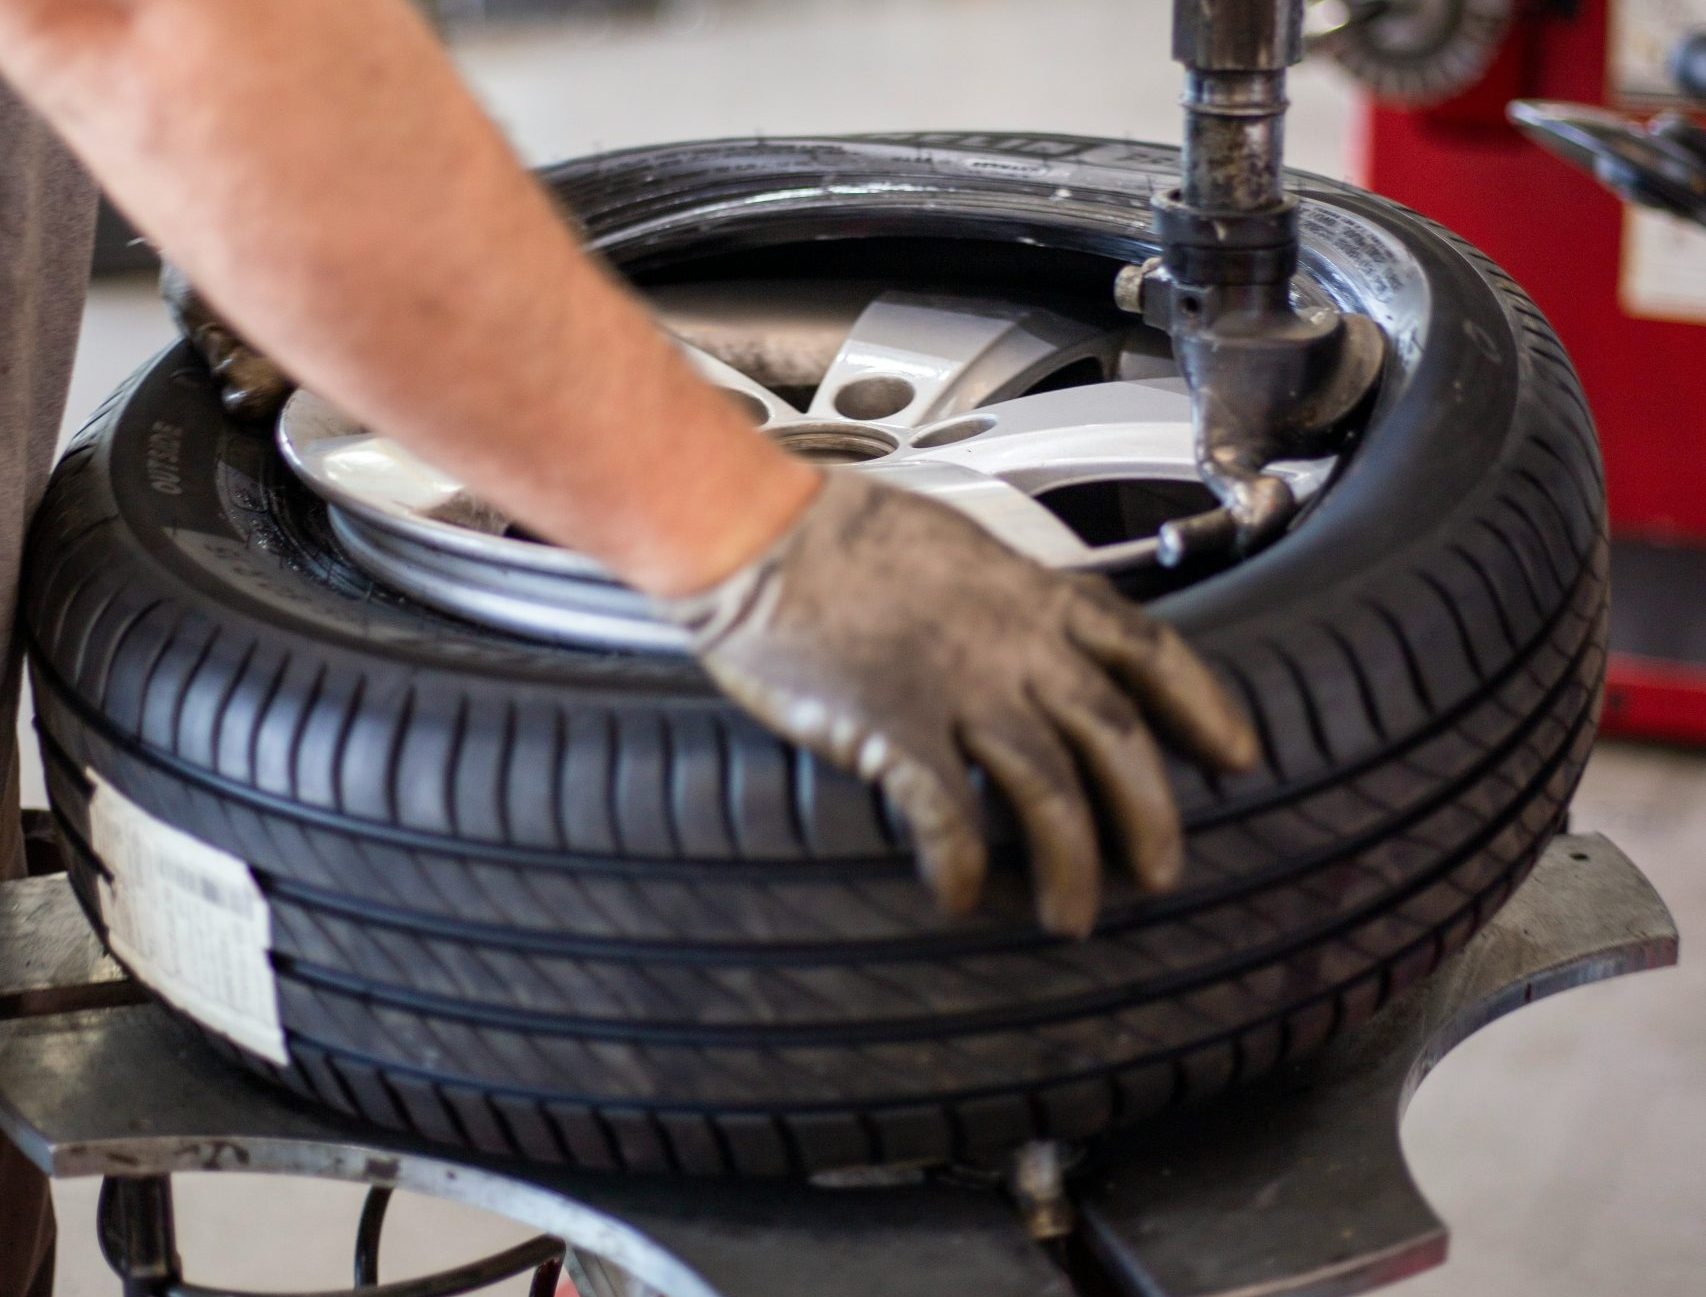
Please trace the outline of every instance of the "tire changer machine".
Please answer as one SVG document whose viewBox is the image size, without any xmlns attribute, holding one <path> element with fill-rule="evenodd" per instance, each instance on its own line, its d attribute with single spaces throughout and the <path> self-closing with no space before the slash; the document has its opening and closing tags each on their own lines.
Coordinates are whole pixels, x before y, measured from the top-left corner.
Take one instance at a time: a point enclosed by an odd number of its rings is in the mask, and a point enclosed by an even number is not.
<svg viewBox="0 0 1706 1297">
<path fill-rule="evenodd" d="M 1486 252 L 1521 283 L 1549 318 L 1576 364 L 1600 431 L 1613 535 L 1612 647 L 1602 731 L 1696 744 L 1706 742 L 1706 605 L 1696 596 L 1706 578 L 1706 506 L 1695 486 L 1706 474 L 1706 439 L 1699 420 L 1706 328 L 1706 133 L 1688 116 L 1706 107 L 1706 2 L 1686 0 L 1321 0 L 1311 47 L 1338 60 L 1369 92 L 1358 111 L 1359 183 L 1439 221 Z M 1575 164 L 1614 192 L 1606 195 L 1548 153 Z"/>
<path fill-rule="evenodd" d="M 1462 1039 L 1501 1015 L 1572 986 L 1675 962 L 1677 933 L 1664 905 L 1640 871 L 1604 838 L 1563 836 L 1553 841 L 1530 880 L 1487 928 L 1434 975 L 1303 1063 L 1169 1122 L 1116 1137 L 1074 1176 L 1063 1173 L 1068 1150 L 1046 1143 L 1019 1150 L 1006 1176 L 848 1174 L 812 1184 L 696 1182 L 525 1167 L 461 1155 L 319 1112 L 242 1079 L 205 1047 L 187 1040 L 104 953 L 60 874 L 0 885 L 0 1130 L 52 1177 L 103 1177 L 98 1244 L 130 1297 L 215 1297 L 187 1279 L 177 1250 L 170 1189 L 173 1174 L 236 1171 L 328 1178 L 370 1186 L 356 1236 L 353 1292 L 389 1297 L 450 1297 L 533 1271 L 533 1292 L 548 1297 L 565 1265 L 585 1297 L 794 1297 L 955 1297 L 1338 1295 L 1373 1290 L 1443 1262 L 1449 1233 L 1408 1175 L 1398 1136 L 1404 1107 L 1420 1080 Z M 1243 249 L 1294 236 L 1252 176 L 1278 177 L 1286 68 L 1304 51 L 1303 0 L 1176 0 L 1174 54 L 1187 67 L 1185 187 L 1167 206 L 1161 238 L 1169 253 L 1208 224 Z M 380 1282 L 378 1252 L 386 1205 L 397 1188 L 493 1210 L 542 1231 L 540 1238 L 451 1271 L 407 1282 Z M 1624 160 L 1630 149 L 1675 165 L 1693 143 L 1626 130 L 1606 145 L 1596 120 L 1545 118 L 1540 129 L 1580 155 L 1591 151 L 1629 191 L 1675 197 L 1675 186 Z M 1244 349 L 1250 372 L 1222 375 L 1224 399 L 1245 419 L 1264 418 L 1261 345 Z M 1382 30 L 1373 11 L 1352 9 L 1346 63 Z M 1276 337 L 1294 323 L 1282 285 L 1273 302 Z M 1206 288 L 1236 283 L 1199 256 Z M 1706 207 L 1706 182 L 1693 178 L 1690 202 Z M 1473 14 L 1489 0 L 1446 6 Z"/>
</svg>

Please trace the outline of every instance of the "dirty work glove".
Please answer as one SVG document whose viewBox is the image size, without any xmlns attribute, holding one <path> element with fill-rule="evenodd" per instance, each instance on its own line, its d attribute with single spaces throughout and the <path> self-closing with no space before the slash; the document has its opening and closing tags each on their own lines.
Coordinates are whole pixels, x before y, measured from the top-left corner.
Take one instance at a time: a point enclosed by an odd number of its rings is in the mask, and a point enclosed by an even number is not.
<svg viewBox="0 0 1706 1297">
<path fill-rule="evenodd" d="M 775 731 L 882 788 L 908 821 L 924 878 L 947 910 L 963 913 L 978 901 L 988 859 L 970 767 L 979 765 L 1009 802 L 1028 840 L 1040 922 L 1056 934 L 1087 935 L 1099 907 L 1098 808 L 1117 837 L 1116 851 L 1148 889 L 1174 886 L 1182 871 L 1182 827 L 1148 722 L 1190 756 L 1226 770 L 1244 768 L 1256 758 L 1256 740 L 1246 719 L 1174 630 L 1151 620 L 1098 577 L 1059 575 L 1008 549 L 968 518 L 940 504 L 847 472 L 833 472 L 800 519 L 767 553 L 708 592 L 671 602 L 668 611 L 691 632 L 697 657 L 727 694 Z"/>
<path fill-rule="evenodd" d="M 203 300 L 180 270 L 168 263 L 162 263 L 161 291 L 176 325 L 209 366 L 219 386 L 222 402 L 230 413 L 239 418 L 253 420 L 268 418 L 277 413 L 295 386 L 279 367 L 250 345 Z"/>
</svg>

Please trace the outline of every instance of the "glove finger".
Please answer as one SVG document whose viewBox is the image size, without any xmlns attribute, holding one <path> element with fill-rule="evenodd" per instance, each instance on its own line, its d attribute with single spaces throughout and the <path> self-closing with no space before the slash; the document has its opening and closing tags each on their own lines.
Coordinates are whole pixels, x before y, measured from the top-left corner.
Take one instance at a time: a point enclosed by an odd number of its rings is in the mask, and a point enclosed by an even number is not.
<svg viewBox="0 0 1706 1297">
<path fill-rule="evenodd" d="M 249 344 L 212 309 L 180 270 L 168 261 L 162 265 L 160 291 L 178 328 L 193 344 L 220 383 L 222 404 L 235 416 L 250 420 L 267 418 L 277 413 L 294 389 L 294 382 L 273 361 Z"/>
<path fill-rule="evenodd" d="M 1011 805 L 1024 832 L 1032 864 L 1039 922 L 1045 930 L 1059 935 L 1085 937 L 1093 930 L 1100 904 L 1100 856 L 1094 820 L 1079 773 L 1068 751 L 1041 715 L 1001 728 L 968 729 L 961 738 L 967 752 L 983 767 Z"/>
<path fill-rule="evenodd" d="M 246 344 L 237 341 L 213 367 L 223 386 L 222 401 L 232 414 L 245 419 L 262 419 L 277 413 L 293 390 L 292 380 L 272 361 Z"/>
<path fill-rule="evenodd" d="M 917 855 L 920 875 L 946 912 L 962 915 L 974 909 L 981 895 L 987 870 L 987 853 L 976 794 L 961 759 L 950 752 L 928 761 L 901 754 L 878 778 L 879 785 L 906 821 Z"/>
<path fill-rule="evenodd" d="M 1038 701 L 1072 745 L 1095 780 L 1099 800 L 1119 834 L 1125 860 L 1141 885 L 1152 891 L 1166 891 L 1176 886 L 1184 870 L 1183 829 L 1159 749 L 1132 702 L 1105 682 L 1092 679 L 1071 687 L 1043 690 Z"/>
<path fill-rule="evenodd" d="M 212 316 L 186 276 L 172 262 L 162 260 L 159 285 L 160 295 L 167 305 L 174 322 L 186 336 L 208 323 Z"/>
<path fill-rule="evenodd" d="M 1121 679 L 1161 730 L 1190 755 L 1232 773 L 1253 767 L 1260 753 L 1258 738 L 1246 714 L 1203 662 L 1171 626 L 1148 619 L 1140 610 L 1117 602 L 1118 596 L 1110 592 L 1078 600 L 1068 624 L 1074 642 Z"/>
<path fill-rule="evenodd" d="M 841 769 L 877 784 L 905 821 L 917 856 L 920 876 L 947 912 L 961 915 L 976 907 L 987 871 L 987 850 L 982 830 L 981 807 L 965 761 L 951 741 L 948 714 L 913 726 L 909 742 L 894 733 L 848 722 L 846 714 L 827 708 L 790 688 L 778 688 L 744 666 L 711 654 L 700 661 L 723 691 L 757 720 Z"/>
</svg>

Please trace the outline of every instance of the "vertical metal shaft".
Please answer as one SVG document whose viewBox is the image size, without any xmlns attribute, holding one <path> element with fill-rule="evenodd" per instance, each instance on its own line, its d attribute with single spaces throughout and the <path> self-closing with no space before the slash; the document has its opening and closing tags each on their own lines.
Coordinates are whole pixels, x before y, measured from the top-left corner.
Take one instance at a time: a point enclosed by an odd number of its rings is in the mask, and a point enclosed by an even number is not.
<svg viewBox="0 0 1706 1297">
<path fill-rule="evenodd" d="M 1282 179 L 1287 68 L 1302 59 L 1303 0 L 1174 0 L 1174 56 L 1186 69 L 1182 203 L 1201 212 L 1257 212 L 1271 210 L 1283 203 Z"/>
<path fill-rule="evenodd" d="M 1186 78 L 1185 107 L 1183 202 L 1194 209 L 1216 212 L 1246 212 L 1272 209 L 1283 200 L 1282 180 L 1284 115 L 1287 104 L 1284 73 L 1236 73 L 1190 72 Z"/>
<path fill-rule="evenodd" d="M 1163 252 L 1140 272 L 1138 296 L 1146 320 L 1168 331 L 1190 392 L 1199 468 L 1223 508 L 1166 524 L 1159 535 L 1162 562 L 1172 567 L 1195 554 L 1251 553 L 1284 533 L 1298 506 L 1284 481 L 1267 470 L 1278 459 L 1330 449 L 1343 439 L 1345 423 L 1379 376 L 1385 337 L 1369 319 L 1320 310 L 1300 313 L 1290 299 L 1289 285 L 1298 264 L 1298 202 L 1285 192 L 1283 167 L 1286 70 L 1303 56 L 1303 0 L 1175 0 L 1173 53 L 1186 70 L 1183 176 L 1179 190 L 1154 198 L 1155 227 Z"/>
<path fill-rule="evenodd" d="M 181 1282 L 181 1265 L 176 1250 L 175 1222 L 170 1177 L 162 1176 L 137 1179 L 109 1179 L 103 1184 L 100 1217 L 102 1245 L 107 1260 L 121 1280 L 123 1297 L 160 1297 Z"/>
</svg>

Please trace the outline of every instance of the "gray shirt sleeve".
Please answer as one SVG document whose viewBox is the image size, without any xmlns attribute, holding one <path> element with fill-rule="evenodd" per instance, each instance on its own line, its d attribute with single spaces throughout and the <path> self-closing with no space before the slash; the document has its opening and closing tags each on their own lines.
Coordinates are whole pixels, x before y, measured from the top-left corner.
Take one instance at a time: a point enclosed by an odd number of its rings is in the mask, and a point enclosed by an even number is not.
<svg viewBox="0 0 1706 1297">
<path fill-rule="evenodd" d="M 14 616 L 23 534 L 30 515 L 41 498 L 53 459 L 81 317 L 91 255 L 95 201 L 94 186 L 52 134 L 0 82 L 0 878 L 19 867 L 21 851 L 16 812 L 16 756 L 13 739 L 20 656 L 14 637 Z"/>
<path fill-rule="evenodd" d="M 0 82 L 0 879 L 22 870 L 22 848 L 17 805 L 16 713 L 20 657 L 14 634 L 20 558 L 25 526 L 44 489 L 61 420 L 89 271 L 95 203 L 93 187 L 55 139 Z M 0 1143 L 0 1292 L 45 1295 L 51 1284 L 52 1219 L 46 1183 L 13 1148 Z"/>
<path fill-rule="evenodd" d="M 26 524 L 48 481 L 87 287 L 96 205 L 93 186 L 46 128 L 0 83 L 0 650 L 0 880 L 22 870 L 22 845 L 17 818 L 17 690 L 20 656 L 14 633 L 17 580 Z M 46 1183 L 9 1145 L 0 1146 L 0 1292 L 47 1295 L 53 1273 L 53 1222 Z"/>
</svg>

